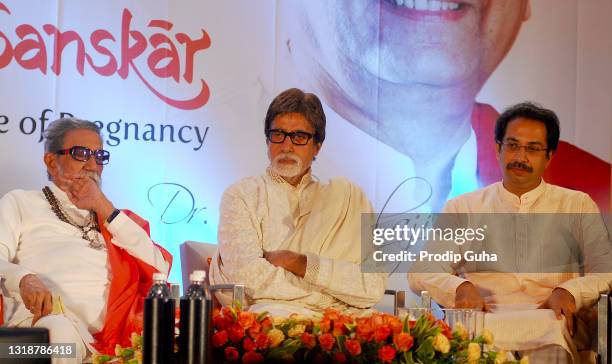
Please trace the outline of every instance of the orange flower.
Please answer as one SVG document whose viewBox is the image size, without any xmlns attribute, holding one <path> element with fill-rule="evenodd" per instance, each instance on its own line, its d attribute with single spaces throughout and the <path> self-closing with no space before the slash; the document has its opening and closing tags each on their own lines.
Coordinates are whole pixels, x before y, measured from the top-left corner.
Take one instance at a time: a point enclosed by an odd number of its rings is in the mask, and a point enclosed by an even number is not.
<svg viewBox="0 0 612 364">
<path fill-rule="evenodd" d="M 254 341 L 250 338 L 247 337 L 243 342 L 243 347 L 245 351 L 255 351 L 256 349 L 256 345 Z"/>
<path fill-rule="evenodd" d="M 307 332 L 304 332 L 300 337 L 302 343 L 309 349 L 313 349 L 316 345 L 316 337 L 313 335 Z"/>
<path fill-rule="evenodd" d="M 225 330 L 221 330 L 221 331 L 214 333 L 212 339 L 212 343 L 214 347 L 220 347 L 224 345 L 227 341 L 228 339 L 228 335 L 226 331 Z"/>
<path fill-rule="evenodd" d="M 267 316 L 259 323 L 261 326 L 261 331 L 262 329 L 265 333 L 266 332 L 273 328 L 272 319 L 268 316 Z"/>
<path fill-rule="evenodd" d="M 442 320 L 438 320 L 437 319 L 436 324 L 441 330 L 441 333 L 449 339 L 452 339 L 453 337 L 452 331 L 450 327 L 447 324 L 447 323 Z"/>
<path fill-rule="evenodd" d="M 229 346 L 231 347 L 227 347 L 224 352 L 225 359 L 231 362 L 237 360 L 239 356 L 239 354 L 236 348 Z"/>
<path fill-rule="evenodd" d="M 334 321 L 333 324 L 333 329 L 332 333 L 334 337 L 336 337 L 347 334 L 348 332 L 348 330 L 346 326 L 340 321 Z"/>
<path fill-rule="evenodd" d="M 385 345 L 378 350 L 378 356 L 383 362 L 387 363 L 391 363 L 392 361 L 395 357 L 396 351 L 393 347 L 389 345 Z"/>
<path fill-rule="evenodd" d="M 378 326 L 374 331 L 374 339 L 376 342 L 380 342 L 384 341 L 388 338 L 391 333 L 391 329 L 387 326 Z"/>
<path fill-rule="evenodd" d="M 351 356 L 357 356 L 361 354 L 361 345 L 359 341 L 357 340 L 349 340 L 351 339 L 347 340 L 346 339 L 345 346 L 347 350 Z"/>
<path fill-rule="evenodd" d="M 234 322 L 234 316 L 235 312 L 232 308 L 228 306 L 224 306 L 221 310 L 221 313 L 225 320 L 230 323 Z"/>
<path fill-rule="evenodd" d="M 403 324 L 401 320 L 398 318 L 394 316 L 389 316 L 387 324 L 390 327 L 391 331 L 395 334 L 401 333 L 403 328 Z"/>
<path fill-rule="evenodd" d="M 319 328 L 322 333 L 326 333 L 330 331 L 331 325 L 331 321 L 325 317 L 320 321 L 319 326 Z"/>
<path fill-rule="evenodd" d="M 326 318 L 329 320 L 337 320 L 341 317 L 340 316 L 339 312 L 334 309 L 326 309 L 324 312 L 324 319 Z"/>
<path fill-rule="evenodd" d="M 257 349 L 263 350 L 267 349 L 270 345 L 270 340 L 267 334 L 263 333 L 260 333 L 257 335 L 256 342 Z"/>
<path fill-rule="evenodd" d="M 230 340 L 235 343 L 240 342 L 245 335 L 245 331 L 243 327 L 238 323 L 236 322 L 227 328 L 228 335 Z"/>
<path fill-rule="evenodd" d="M 256 321 L 256 317 L 254 313 L 252 312 L 239 312 L 238 315 L 238 321 L 244 329 L 248 329 L 252 327 Z"/>
<path fill-rule="evenodd" d="M 242 363 L 245 364 L 255 364 L 262 363 L 264 362 L 264 358 L 261 354 L 254 351 L 249 351 L 244 354 L 242 358 Z"/>
<path fill-rule="evenodd" d="M 331 351 L 335 343 L 335 339 L 331 334 L 327 333 L 320 336 L 319 337 L 319 342 L 321 346 L 321 348 L 325 351 Z"/>
<path fill-rule="evenodd" d="M 224 329 L 226 327 L 226 323 L 224 317 L 220 315 L 217 315 L 213 317 L 213 324 L 215 329 L 220 330 Z"/>
<path fill-rule="evenodd" d="M 255 338 L 261 333 L 261 325 L 259 322 L 255 321 L 252 325 L 252 326 L 247 329 L 249 330 L 247 330 L 250 337 Z"/>
<path fill-rule="evenodd" d="M 406 352 L 407 351 L 412 347 L 414 339 L 413 338 L 410 334 L 403 332 L 402 333 L 396 334 L 393 339 L 393 341 L 398 351 L 402 352 Z"/>
<path fill-rule="evenodd" d="M 369 320 L 360 320 L 357 322 L 356 333 L 356 337 L 360 340 L 364 342 L 368 342 L 372 339 L 373 331 L 372 327 L 370 324 Z"/>
<path fill-rule="evenodd" d="M 335 352 L 332 359 L 333 361 L 333 363 L 337 363 L 342 364 L 346 362 L 346 356 L 341 352 Z"/>
</svg>

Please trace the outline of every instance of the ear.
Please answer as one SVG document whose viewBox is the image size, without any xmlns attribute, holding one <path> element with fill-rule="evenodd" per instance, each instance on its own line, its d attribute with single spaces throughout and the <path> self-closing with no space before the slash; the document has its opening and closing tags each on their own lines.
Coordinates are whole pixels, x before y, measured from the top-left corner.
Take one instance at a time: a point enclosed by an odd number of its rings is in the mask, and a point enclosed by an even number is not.
<svg viewBox="0 0 612 364">
<path fill-rule="evenodd" d="M 47 171 L 50 176 L 53 176 L 57 174 L 58 167 L 57 164 L 57 155 L 49 152 L 44 154 L 43 160 L 47 168 Z"/>
<path fill-rule="evenodd" d="M 546 169 L 549 166 L 555 154 L 555 152 L 551 150 L 552 151 L 547 152 L 547 161 L 545 167 Z"/>
<path fill-rule="evenodd" d="M 502 145 L 500 143 L 496 142 L 496 147 L 495 145 L 496 151 L 496 157 L 498 161 L 500 161 L 501 155 L 501 149 Z"/>
<path fill-rule="evenodd" d="M 322 143 L 316 143 L 315 146 L 315 151 L 314 156 L 317 156 L 322 146 Z"/>
</svg>

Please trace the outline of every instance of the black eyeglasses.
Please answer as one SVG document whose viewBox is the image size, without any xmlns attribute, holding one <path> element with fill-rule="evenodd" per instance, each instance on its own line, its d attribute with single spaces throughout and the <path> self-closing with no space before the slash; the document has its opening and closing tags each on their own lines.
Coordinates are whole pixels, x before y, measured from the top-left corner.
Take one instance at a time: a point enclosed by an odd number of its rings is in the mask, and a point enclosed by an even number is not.
<svg viewBox="0 0 612 364">
<path fill-rule="evenodd" d="M 71 154 L 72 158 L 78 161 L 87 162 L 91 156 L 94 156 L 95 160 L 98 165 L 104 165 L 109 163 L 110 157 L 110 152 L 100 149 L 93 151 L 87 147 L 79 146 L 74 146 L 68 149 L 64 149 L 54 152 L 59 155 Z"/>
<path fill-rule="evenodd" d="M 304 131 L 287 132 L 281 129 L 272 129 L 267 131 L 266 135 L 268 140 L 272 143 L 279 144 L 284 142 L 288 135 L 293 144 L 298 145 L 306 145 L 309 141 L 315 135 Z"/>
<path fill-rule="evenodd" d="M 521 145 L 515 142 L 499 142 L 497 143 L 505 147 L 508 151 L 513 153 L 517 153 L 524 148 L 526 153 L 532 155 L 545 151 L 548 151 L 548 148 L 543 146 L 535 145 L 527 144 L 529 145 Z"/>
</svg>

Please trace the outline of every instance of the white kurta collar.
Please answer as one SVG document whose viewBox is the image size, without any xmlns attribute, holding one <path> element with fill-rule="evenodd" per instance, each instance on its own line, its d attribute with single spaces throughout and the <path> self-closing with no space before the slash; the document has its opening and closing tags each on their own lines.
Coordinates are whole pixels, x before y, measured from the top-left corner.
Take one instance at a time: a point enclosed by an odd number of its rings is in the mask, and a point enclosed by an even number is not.
<svg viewBox="0 0 612 364">
<path fill-rule="evenodd" d="M 547 185 L 542 178 L 540 183 L 537 187 L 532 190 L 525 193 L 519 197 L 509 191 L 503 186 L 503 182 L 499 182 L 498 187 L 498 192 L 502 200 L 509 202 L 517 206 L 521 206 L 530 205 L 534 203 L 545 191 Z"/>
</svg>

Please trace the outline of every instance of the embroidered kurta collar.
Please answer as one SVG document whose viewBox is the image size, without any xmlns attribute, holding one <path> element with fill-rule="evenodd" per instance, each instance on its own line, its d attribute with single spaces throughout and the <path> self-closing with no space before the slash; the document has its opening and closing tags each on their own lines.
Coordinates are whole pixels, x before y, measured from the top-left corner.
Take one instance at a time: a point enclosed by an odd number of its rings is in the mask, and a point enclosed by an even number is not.
<svg viewBox="0 0 612 364">
<path fill-rule="evenodd" d="M 303 176 L 299 183 L 295 187 L 286 181 L 282 176 L 277 173 L 273 171 L 271 167 L 267 167 L 267 173 L 271 180 L 276 183 L 281 185 L 285 185 L 292 188 L 299 190 L 303 188 L 309 184 L 312 180 L 312 173 L 310 168 L 307 173 Z"/>
</svg>

